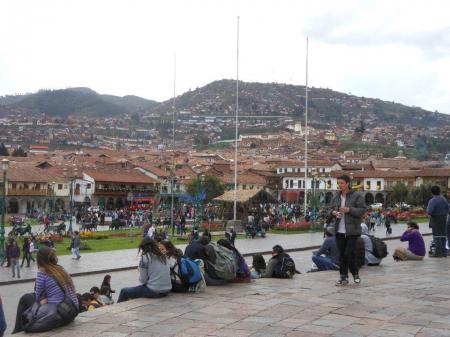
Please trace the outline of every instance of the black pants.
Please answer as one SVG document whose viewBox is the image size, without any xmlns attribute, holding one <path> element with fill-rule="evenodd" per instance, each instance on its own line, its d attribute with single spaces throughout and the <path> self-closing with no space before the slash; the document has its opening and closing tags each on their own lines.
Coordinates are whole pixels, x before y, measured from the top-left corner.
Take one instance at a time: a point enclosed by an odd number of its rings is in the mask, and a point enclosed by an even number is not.
<svg viewBox="0 0 450 337">
<path fill-rule="evenodd" d="M 11 333 L 17 333 L 23 331 L 22 316 L 22 315 L 25 311 L 27 309 L 32 306 L 36 299 L 34 293 L 29 293 L 24 295 L 20 298 L 18 306 L 14 331 Z"/>
<path fill-rule="evenodd" d="M 24 251 L 22 260 L 21 265 L 22 268 L 26 259 L 27 262 L 27 267 L 31 266 L 30 265 L 30 260 L 32 259 L 31 254 L 30 252 L 25 252 Z M 33 260 L 34 262 L 34 259 Z"/>
<path fill-rule="evenodd" d="M 359 236 L 351 236 L 339 233 L 336 233 L 336 242 L 338 249 L 340 253 L 340 273 L 341 277 L 348 277 L 348 273 L 349 269 L 353 276 L 358 275 L 358 269 L 356 261 L 356 242 Z"/>
</svg>

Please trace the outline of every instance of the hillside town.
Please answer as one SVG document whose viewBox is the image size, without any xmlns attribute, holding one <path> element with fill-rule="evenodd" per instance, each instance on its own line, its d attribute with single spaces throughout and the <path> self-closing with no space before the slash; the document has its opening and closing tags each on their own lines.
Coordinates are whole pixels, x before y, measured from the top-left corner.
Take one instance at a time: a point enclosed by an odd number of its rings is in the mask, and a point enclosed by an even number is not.
<svg viewBox="0 0 450 337">
<path fill-rule="evenodd" d="M 218 150 L 214 153 L 197 151 L 138 151 L 83 148 L 78 151 L 50 150 L 45 145 L 31 146 L 27 157 L 2 157 L 3 161 L 9 163 L 7 174 L 7 214 L 31 214 L 35 212 L 49 212 L 52 204 L 59 210 L 68 211 L 71 204 L 75 207 L 95 206 L 107 210 L 118 209 L 131 205 L 136 198 L 168 198 L 173 193 L 177 199 L 186 193 L 186 186 L 192 181 L 204 176 L 216 176 L 224 185 L 226 190 L 234 190 L 234 172 L 233 149 Z M 308 170 L 305 183 L 305 165 L 300 150 L 296 156 L 282 156 L 277 149 L 282 139 L 268 140 L 245 138 L 239 142 L 237 188 L 242 191 L 265 191 L 278 201 L 303 205 L 305 189 L 309 195 L 315 194 L 323 207 L 329 203 L 333 194 L 338 190 L 336 178 L 344 172 L 353 178 L 354 187 L 362 192 L 367 204 L 380 203 L 386 206 L 392 205 L 391 194 L 396 184 L 401 183 L 411 188 L 427 184 L 439 185 L 444 192 L 450 188 L 450 164 L 443 159 L 427 161 L 410 160 L 400 154 L 393 158 L 357 154 L 351 151 L 340 153 L 323 153 L 319 150 L 313 150 L 307 164 Z M 257 153 L 248 143 L 259 141 L 272 142 L 275 155 L 269 157 Z"/>
</svg>

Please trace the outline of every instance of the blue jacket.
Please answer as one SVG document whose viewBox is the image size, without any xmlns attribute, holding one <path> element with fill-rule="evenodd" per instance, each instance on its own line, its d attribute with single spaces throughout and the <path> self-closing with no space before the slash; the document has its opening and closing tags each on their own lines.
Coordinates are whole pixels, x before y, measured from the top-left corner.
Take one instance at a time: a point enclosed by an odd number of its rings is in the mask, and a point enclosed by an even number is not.
<svg viewBox="0 0 450 337">
<path fill-rule="evenodd" d="M 2 303 L 2 301 L 0 297 L 0 337 L 2 337 L 7 327 L 7 325 L 5 319 Z"/>
<path fill-rule="evenodd" d="M 427 214 L 433 217 L 434 216 L 443 216 L 443 215 L 447 216 L 449 211 L 449 204 L 448 202 L 444 197 L 440 196 L 434 196 L 429 202 L 427 208 Z"/>
<path fill-rule="evenodd" d="M 340 256 L 339 251 L 336 244 L 336 240 L 335 237 L 327 237 L 318 251 L 313 252 L 314 255 L 324 255 L 330 257 L 334 264 L 339 264 L 340 260 Z"/>
</svg>

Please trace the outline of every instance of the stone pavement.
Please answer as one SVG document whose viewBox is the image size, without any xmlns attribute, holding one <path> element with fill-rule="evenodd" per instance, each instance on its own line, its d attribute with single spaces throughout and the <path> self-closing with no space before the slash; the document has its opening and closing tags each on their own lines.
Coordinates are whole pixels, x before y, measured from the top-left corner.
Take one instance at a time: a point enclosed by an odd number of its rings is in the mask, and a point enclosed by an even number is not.
<svg viewBox="0 0 450 337">
<path fill-rule="evenodd" d="M 346 287 L 335 287 L 334 282 L 338 276 L 336 271 L 313 273 L 298 275 L 292 280 L 272 279 L 260 279 L 248 284 L 231 284 L 219 287 L 209 287 L 203 292 L 196 294 L 174 294 L 162 299 L 139 299 L 98 309 L 92 312 L 80 314 L 74 322 L 67 326 L 47 333 L 32 335 L 50 337 L 93 336 L 116 337 L 172 336 L 187 337 L 213 336 L 318 337 L 332 336 L 341 337 L 377 336 L 422 337 L 450 336 L 450 259 L 426 259 L 422 261 L 396 262 L 387 257 L 380 267 L 366 267 L 361 270 L 362 283 L 358 285 L 351 284 Z M 389 242 L 391 251 L 396 242 Z"/>
<path fill-rule="evenodd" d="M 93 273 L 108 273 L 117 270 L 134 269 L 137 264 L 137 249 L 131 249 L 92 253 L 82 253 L 82 258 L 79 260 L 75 260 L 69 255 L 59 257 L 60 264 L 71 274 L 75 276 Z M 289 234 L 268 234 L 265 239 L 258 238 L 252 239 L 242 239 L 236 240 L 236 246 L 243 255 L 253 254 L 259 252 L 261 253 L 270 252 L 272 247 L 276 244 L 280 244 L 287 250 L 314 249 L 323 242 L 323 233 L 315 232 L 317 233 Z M 19 282 L 25 282 L 35 279 L 35 268 L 21 268 L 21 281 L 12 278 L 9 270 L 0 268 L 0 285 Z M 400 236 L 405 229 L 405 224 L 393 224 L 393 230 L 392 237 Z M 382 238 L 386 237 L 384 227 L 377 227 L 375 235 Z M 420 224 L 420 229 L 422 233 L 431 233 L 428 224 Z M 184 251 L 185 245 L 178 245 L 178 247 Z"/>
</svg>

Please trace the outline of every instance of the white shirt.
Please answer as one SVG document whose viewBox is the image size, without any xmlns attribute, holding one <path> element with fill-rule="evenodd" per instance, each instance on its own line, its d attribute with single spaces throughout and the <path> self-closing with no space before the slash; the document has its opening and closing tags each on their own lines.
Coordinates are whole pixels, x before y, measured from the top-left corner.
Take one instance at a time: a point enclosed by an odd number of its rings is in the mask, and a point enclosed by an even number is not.
<svg viewBox="0 0 450 337">
<path fill-rule="evenodd" d="M 152 225 L 152 227 L 150 227 L 148 231 L 147 236 L 153 239 L 154 237 L 155 229 Z"/>
<path fill-rule="evenodd" d="M 345 215 L 341 213 L 341 218 L 338 225 L 338 231 L 336 232 L 344 234 L 346 233 L 345 220 Z M 346 195 L 342 195 L 341 193 L 341 208 L 345 207 L 346 197 Z"/>
</svg>

